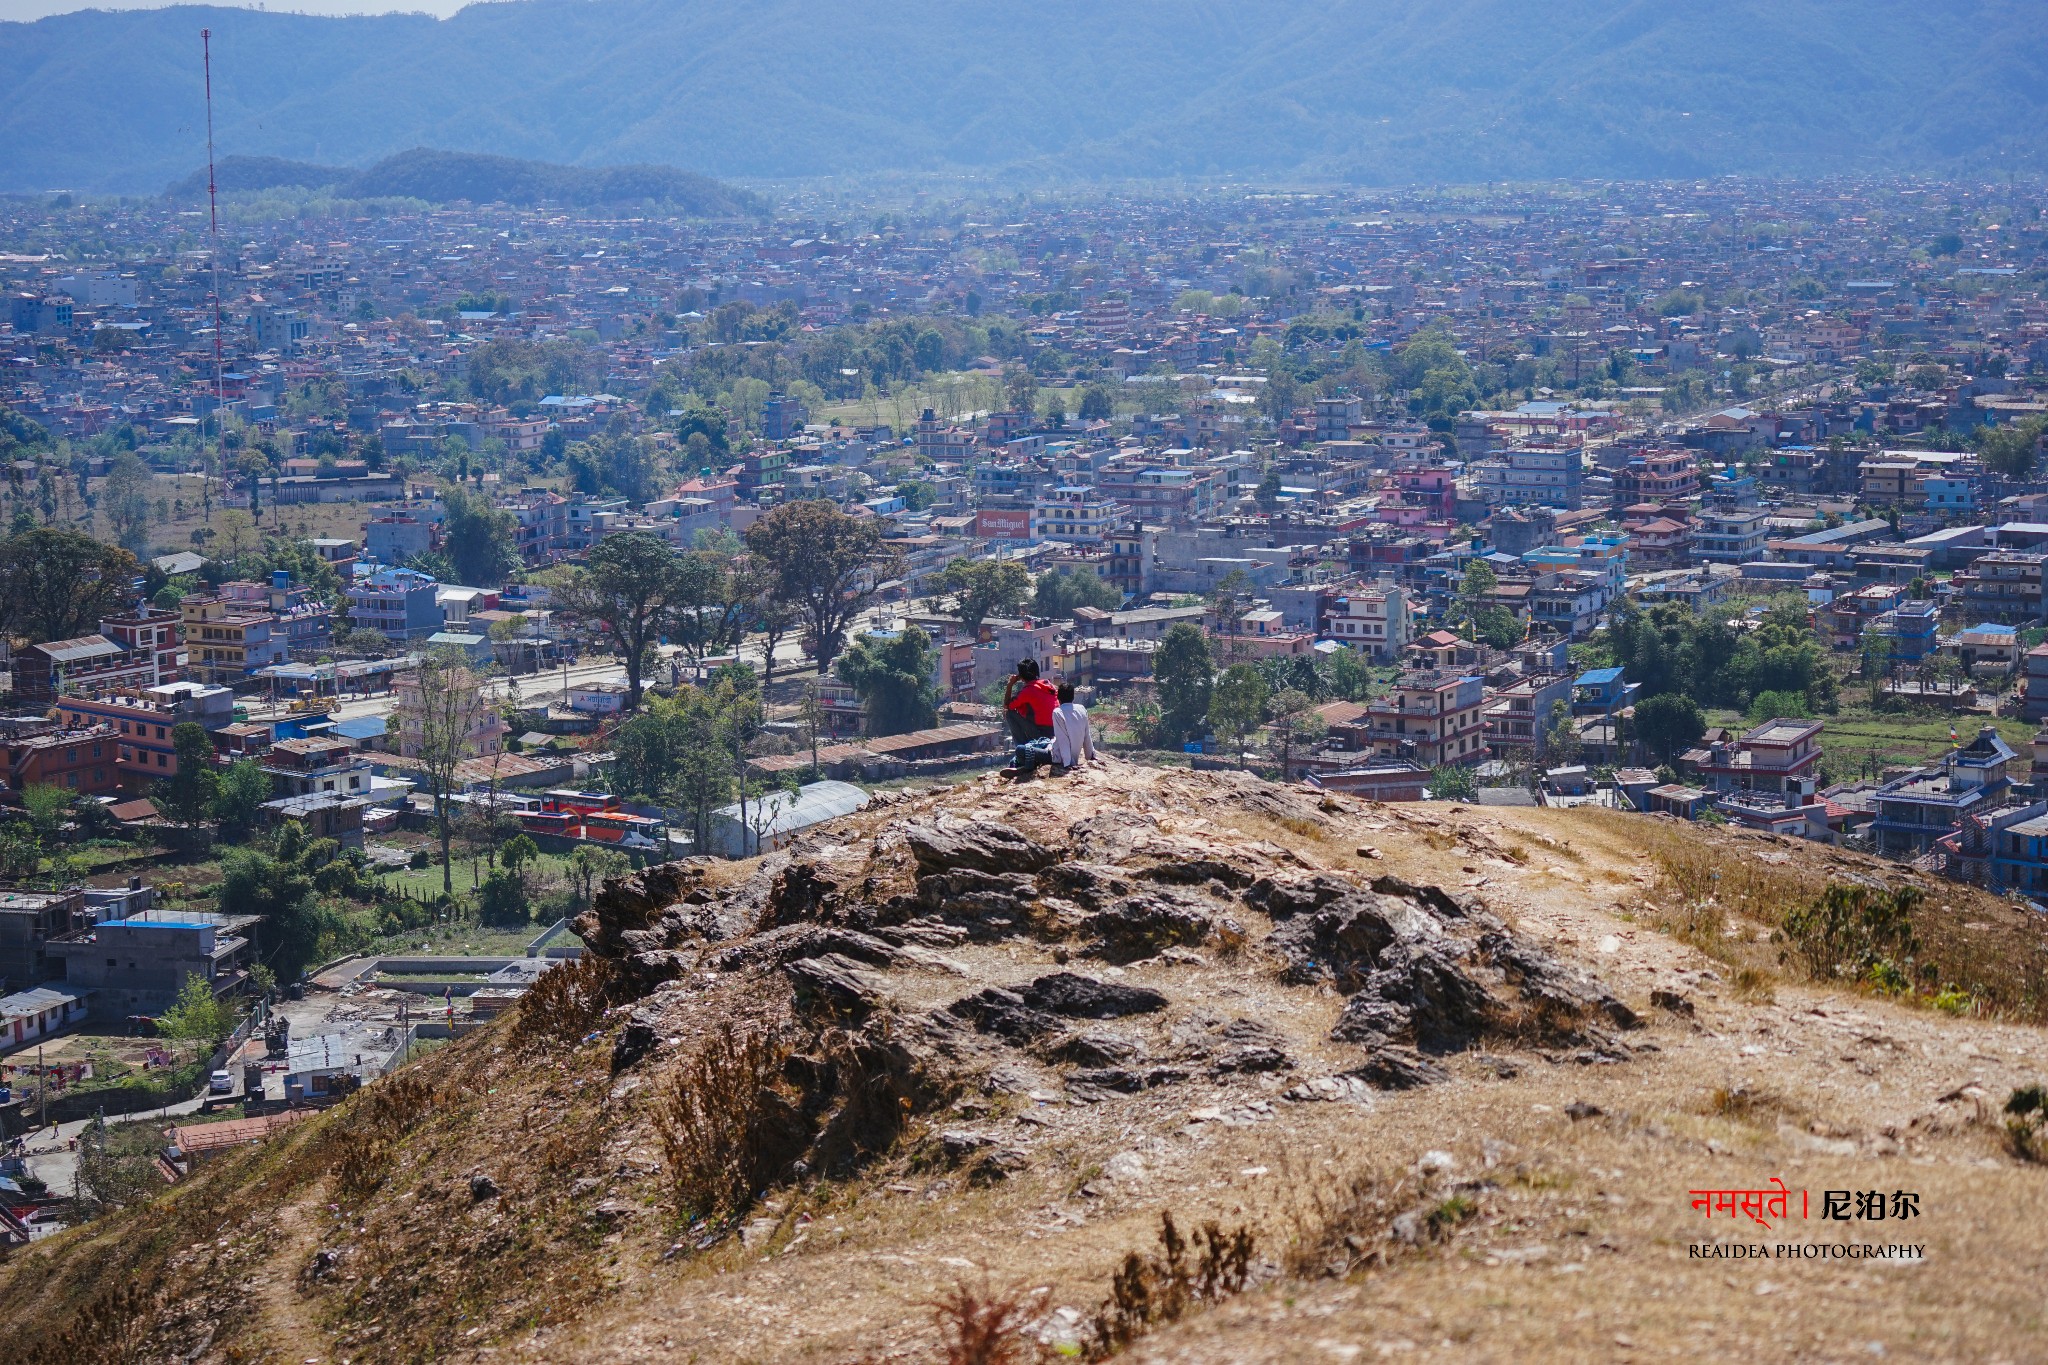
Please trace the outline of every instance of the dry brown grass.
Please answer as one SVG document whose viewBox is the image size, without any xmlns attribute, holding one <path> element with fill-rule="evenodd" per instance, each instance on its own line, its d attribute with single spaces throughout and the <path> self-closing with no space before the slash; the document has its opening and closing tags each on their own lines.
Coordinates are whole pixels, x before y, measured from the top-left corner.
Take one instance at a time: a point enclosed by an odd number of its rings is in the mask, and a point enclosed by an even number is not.
<svg viewBox="0 0 2048 1365">
<path fill-rule="evenodd" d="M 745 1210 L 764 1187 L 788 1173 L 788 1166 L 809 1140 L 796 1097 L 783 1079 L 783 1066 L 790 1053 L 786 1044 L 762 1031 L 741 1032 L 728 1025 L 703 1042 L 666 1080 L 656 1100 L 655 1121 L 676 1209 L 686 1220 L 730 1218 Z"/>
<path fill-rule="evenodd" d="M 518 1004 L 510 1036 L 512 1047 L 523 1052 L 575 1044 L 600 1024 L 612 1002 L 616 970 L 609 960 L 588 952 L 579 958 L 542 973 Z"/>
</svg>

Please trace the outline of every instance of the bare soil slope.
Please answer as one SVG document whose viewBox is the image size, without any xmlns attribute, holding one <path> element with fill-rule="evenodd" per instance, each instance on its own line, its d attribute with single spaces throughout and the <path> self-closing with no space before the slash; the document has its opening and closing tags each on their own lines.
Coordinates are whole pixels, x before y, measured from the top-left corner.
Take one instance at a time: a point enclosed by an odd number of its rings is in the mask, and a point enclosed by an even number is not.
<svg viewBox="0 0 2048 1365">
<path fill-rule="evenodd" d="M 1897 870 L 1851 854 L 1601 812 L 1376 806 L 1233 778 L 1114 765 L 1020 787 L 985 784 L 894 800 L 754 865 L 673 865 L 612 886 L 583 925 L 591 963 L 537 991 L 513 1021 L 446 1049 L 265 1147 L 219 1161 L 150 1204 L 17 1255 L 0 1284 L 27 1322 L 0 1360 L 379 1361 L 838 1361 L 942 1358 L 930 1304 L 961 1283 L 1021 1294 L 1023 1326 L 1055 1350 L 1089 1350 L 1114 1269 L 1154 1245 L 1162 1215 L 1253 1235 L 1249 1284 L 1136 1336 L 1133 1360 L 1630 1359 L 1735 1351 L 1763 1360 L 2039 1359 L 2044 1171 L 2009 1154 L 1999 1111 L 2010 1091 L 2048 1075 L 2038 1028 L 1769 978 L 1768 922 L 1831 879 L 1898 880 Z M 2027 1018 L 2041 935 L 2017 910 L 1968 893 L 1931 886 L 1921 936 L 1972 970 L 1977 994 Z M 1694 1246 L 1917 1244 L 1923 1259 L 1700 1258 Z M 1788 1220 L 1701 1215 L 1690 1191 L 1771 1188 L 1789 1188 Z M 1822 1219 L 1825 1191 L 1879 1192 L 1886 1221 Z"/>
</svg>

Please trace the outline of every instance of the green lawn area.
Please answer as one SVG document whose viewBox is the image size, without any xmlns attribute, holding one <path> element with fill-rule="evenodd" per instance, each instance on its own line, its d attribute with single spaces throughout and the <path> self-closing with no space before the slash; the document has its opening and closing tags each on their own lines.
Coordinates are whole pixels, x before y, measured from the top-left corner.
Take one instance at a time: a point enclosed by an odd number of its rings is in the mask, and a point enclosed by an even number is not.
<svg viewBox="0 0 2048 1365">
<path fill-rule="evenodd" d="M 433 861 L 424 869 L 410 868 L 379 874 L 382 884 L 394 890 L 403 888 L 416 897 L 438 895 L 444 887 L 437 846 L 428 846 Z M 479 859 L 473 864 L 458 845 L 450 863 L 455 894 L 461 895 L 473 890 L 482 877 L 489 875 L 489 864 Z M 530 875 L 557 886 L 567 885 L 567 855 L 544 852 L 530 866 Z"/>
</svg>

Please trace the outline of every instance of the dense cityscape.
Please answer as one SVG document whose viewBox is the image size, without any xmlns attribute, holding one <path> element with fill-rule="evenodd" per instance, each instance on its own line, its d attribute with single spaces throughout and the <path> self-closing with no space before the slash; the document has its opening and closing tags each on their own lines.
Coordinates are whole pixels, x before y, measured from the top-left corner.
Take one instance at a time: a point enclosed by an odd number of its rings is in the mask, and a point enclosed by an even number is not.
<svg viewBox="0 0 2048 1365">
<path fill-rule="evenodd" d="M 690 217 L 653 201 L 586 208 L 336 198 L 281 186 L 202 196 L 0 198 L 1 595 L 12 690 L 0 719 L 0 997 L 10 1122 L 0 1236 L 23 1247 L 189 1182 L 206 1156 L 280 1135 L 367 1086 L 365 1103 L 506 1013 L 515 1031 L 609 944 L 648 972 L 650 927 L 604 899 L 674 874 L 664 901 L 703 909 L 749 859 L 782 857 L 753 943 L 814 918 L 818 943 L 763 958 L 850 1018 L 875 1009 L 871 970 L 990 940 L 955 915 L 1014 895 L 1020 855 L 915 853 L 926 919 L 831 917 L 854 874 L 790 860 L 849 816 L 948 791 L 1058 793 L 1108 772 L 1176 769 L 1279 792 L 1266 833 L 1309 837 L 1295 811 L 1368 811 L 1366 831 L 1591 806 L 1628 842 L 1752 831 L 2048 914 L 2048 201 L 2037 182 L 1894 177 L 1782 182 L 1729 178 L 1536 186 L 940 194 L 778 187 L 736 217 Z M 1958 1014 L 2008 1008 L 2000 987 L 1876 927 L 1838 985 Z M 1115 963 L 1233 960 L 1245 933 L 1174 902 Z M 686 1208 L 668 1251 L 799 1235 L 744 1202 Z M 1019 682 L 1042 675 L 1077 712 L 1084 751 L 1018 729 Z M 1086 1034 L 1065 1045 L 1102 1095 L 1168 1083 Z M 1272 881 L 1294 856 L 1265 843 L 1259 869 L 1188 877 L 1284 920 Z M 1014 1042 L 1032 1009 L 1107 1019 L 1025 994 L 951 1013 Z M 1465 855 L 1466 889 L 1548 856 L 1531 836 Z M 1010 1149 L 948 1130 L 944 1150 L 998 1181 Z M 1092 912 L 1081 860 L 1030 915 Z M 1344 979 L 1335 938 L 1290 965 L 1289 984 Z M 659 1040 L 638 1021 L 600 1050 L 616 1076 Z M 1359 1069 L 1356 1094 L 1441 1080 L 1412 1052 L 1397 1080 Z M 1675 939 L 1725 954 L 1693 891 Z M 500 1195 L 479 1172 L 461 1203 Z"/>
</svg>

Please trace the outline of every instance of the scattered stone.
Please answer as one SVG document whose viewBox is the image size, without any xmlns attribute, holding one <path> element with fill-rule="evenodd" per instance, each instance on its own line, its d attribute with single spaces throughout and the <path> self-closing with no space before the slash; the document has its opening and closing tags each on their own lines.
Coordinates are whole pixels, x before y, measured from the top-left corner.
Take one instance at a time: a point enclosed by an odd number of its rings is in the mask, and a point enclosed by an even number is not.
<svg viewBox="0 0 2048 1365">
<path fill-rule="evenodd" d="M 653 1052 L 660 1042 L 660 1033 L 646 1009 L 642 1008 L 634 1011 L 615 1042 L 610 1064 L 611 1074 L 616 1076 L 634 1066 Z"/>
<path fill-rule="evenodd" d="M 1282 1099 L 1298 1102 L 1333 1101 L 1367 1098 L 1373 1088 L 1366 1080 L 1351 1074 L 1341 1074 L 1336 1076 L 1315 1078 L 1298 1084 L 1283 1093 Z"/>
<path fill-rule="evenodd" d="M 1689 1017 L 1695 1015 L 1695 1008 L 1691 1001 L 1679 993 L 1663 989 L 1656 989 L 1651 992 L 1650 1001 L 1653 1007 L 1671 1013 Z"/>
<path fill-rule="evenodd" d="M 798 959 L 784 964 L 782 970 L 790 980 L 800 1006 L 836 1017 L 863 1018 L 875 1011 L 883 1002 L 884 994 L 880 981 L 850 958 L 833 952 L 818 957 Z"/>
<path fill-rule="evenodd" d="M 957 1163 L 979 1151 L 994 1145 L 994 1138 L 988 1135 L 964 1130 L 951 1130 L 940 1133 L 939 1138 L 942 1150 L 948 1159 Z"/>
<path fill-rule="evenodd" d="M 1575 1101 L 1565 1107 L 1564 1112 L 1571 1121 L 1575 1123 L 1603 1115 L 1604 1111 L 1597 1106 L 1585 1101 Z"/>
<path fill-rule="evenodd" d="M 1123 1039 L 1100 1033 L 1070 1034 L 1049 1045 L 1043 1054 L 1051 1060 L 1087 1067 L 1111 1067 L 1127 1064 L 1138 1056 L 1139 1050 L 1136 1045 Z"/>
<path fill-rule="evenodd" d="M 1084 934 L 1098 940 L 1093 952 L 1113 963 L 1126 963 L 1154 957 L 1167 947 L 1199 945 L 1209 937 L 1215 925 L 1205 903 L 1176 889 L 1163 888 L 1117 902 L 1112 907 L 1087 916 L 1080 926 Z"/>
<path fill-rule="evenodd" d="M 1405 1047 L 1381 1047 L 1366 1063 L 1343 1074 L 1358 1079 L 1376 1090 L 1402 1090 L 1448 1081 L 1451 1074 L 1440 1065 Z"/>
<path fill-rule="evenodd" d="M 1078 1070 L 1072 1074 L 1069 1084 L 1074 1086 L 1125 1093 L 1134 1093 L 1163 1085 L 1180 1083 L 1188 1080 L 1188 1073 L 1181 1068 L 1162 1066 L 1145 1068 L 1094 1068 Z"/>
<path fill-rule="evenodd" d="M 1005 825 L 941 814 L 934 822 L 914 822 L 904 827 L 904 835 L 913 856 L 920 880 L 934 874 L 964 869 L 993 874 L 1037 872 L 1061 860 L 1061 851 L 1046 846 Z"/>
<path fill-rule="evenodd" d="M 1069 1017 L 1097 1019 L 1109 1019 L 1164 1010 L 1168 1002 L 1163 994 L 1146 988 L 1097 981 L 1071 973 L 1062 972 L 1036 978 L 1022 994 L 1024 1002 L 1034 1008 Z"/>
<path fill-rule="evenodd" d="M 481 1172 L 470 1176 L 469 1189 L 473 1202 L 481 1202 L 498 1196 L 501 1192 L 499 1187 L 491 1177 Z"/>
<path fill-rule="evenodd" d="M 1064 1026 L 1060 1017 L 1031 1007 L 1021 995 L 994 986 L 956 1001 L 945 1010 L 947 1014 L 972 1024 L 979 1032 L 994 1034 L 1015 1043 L 1038 1041 L 1059 1033 Z"/>
</svg>

